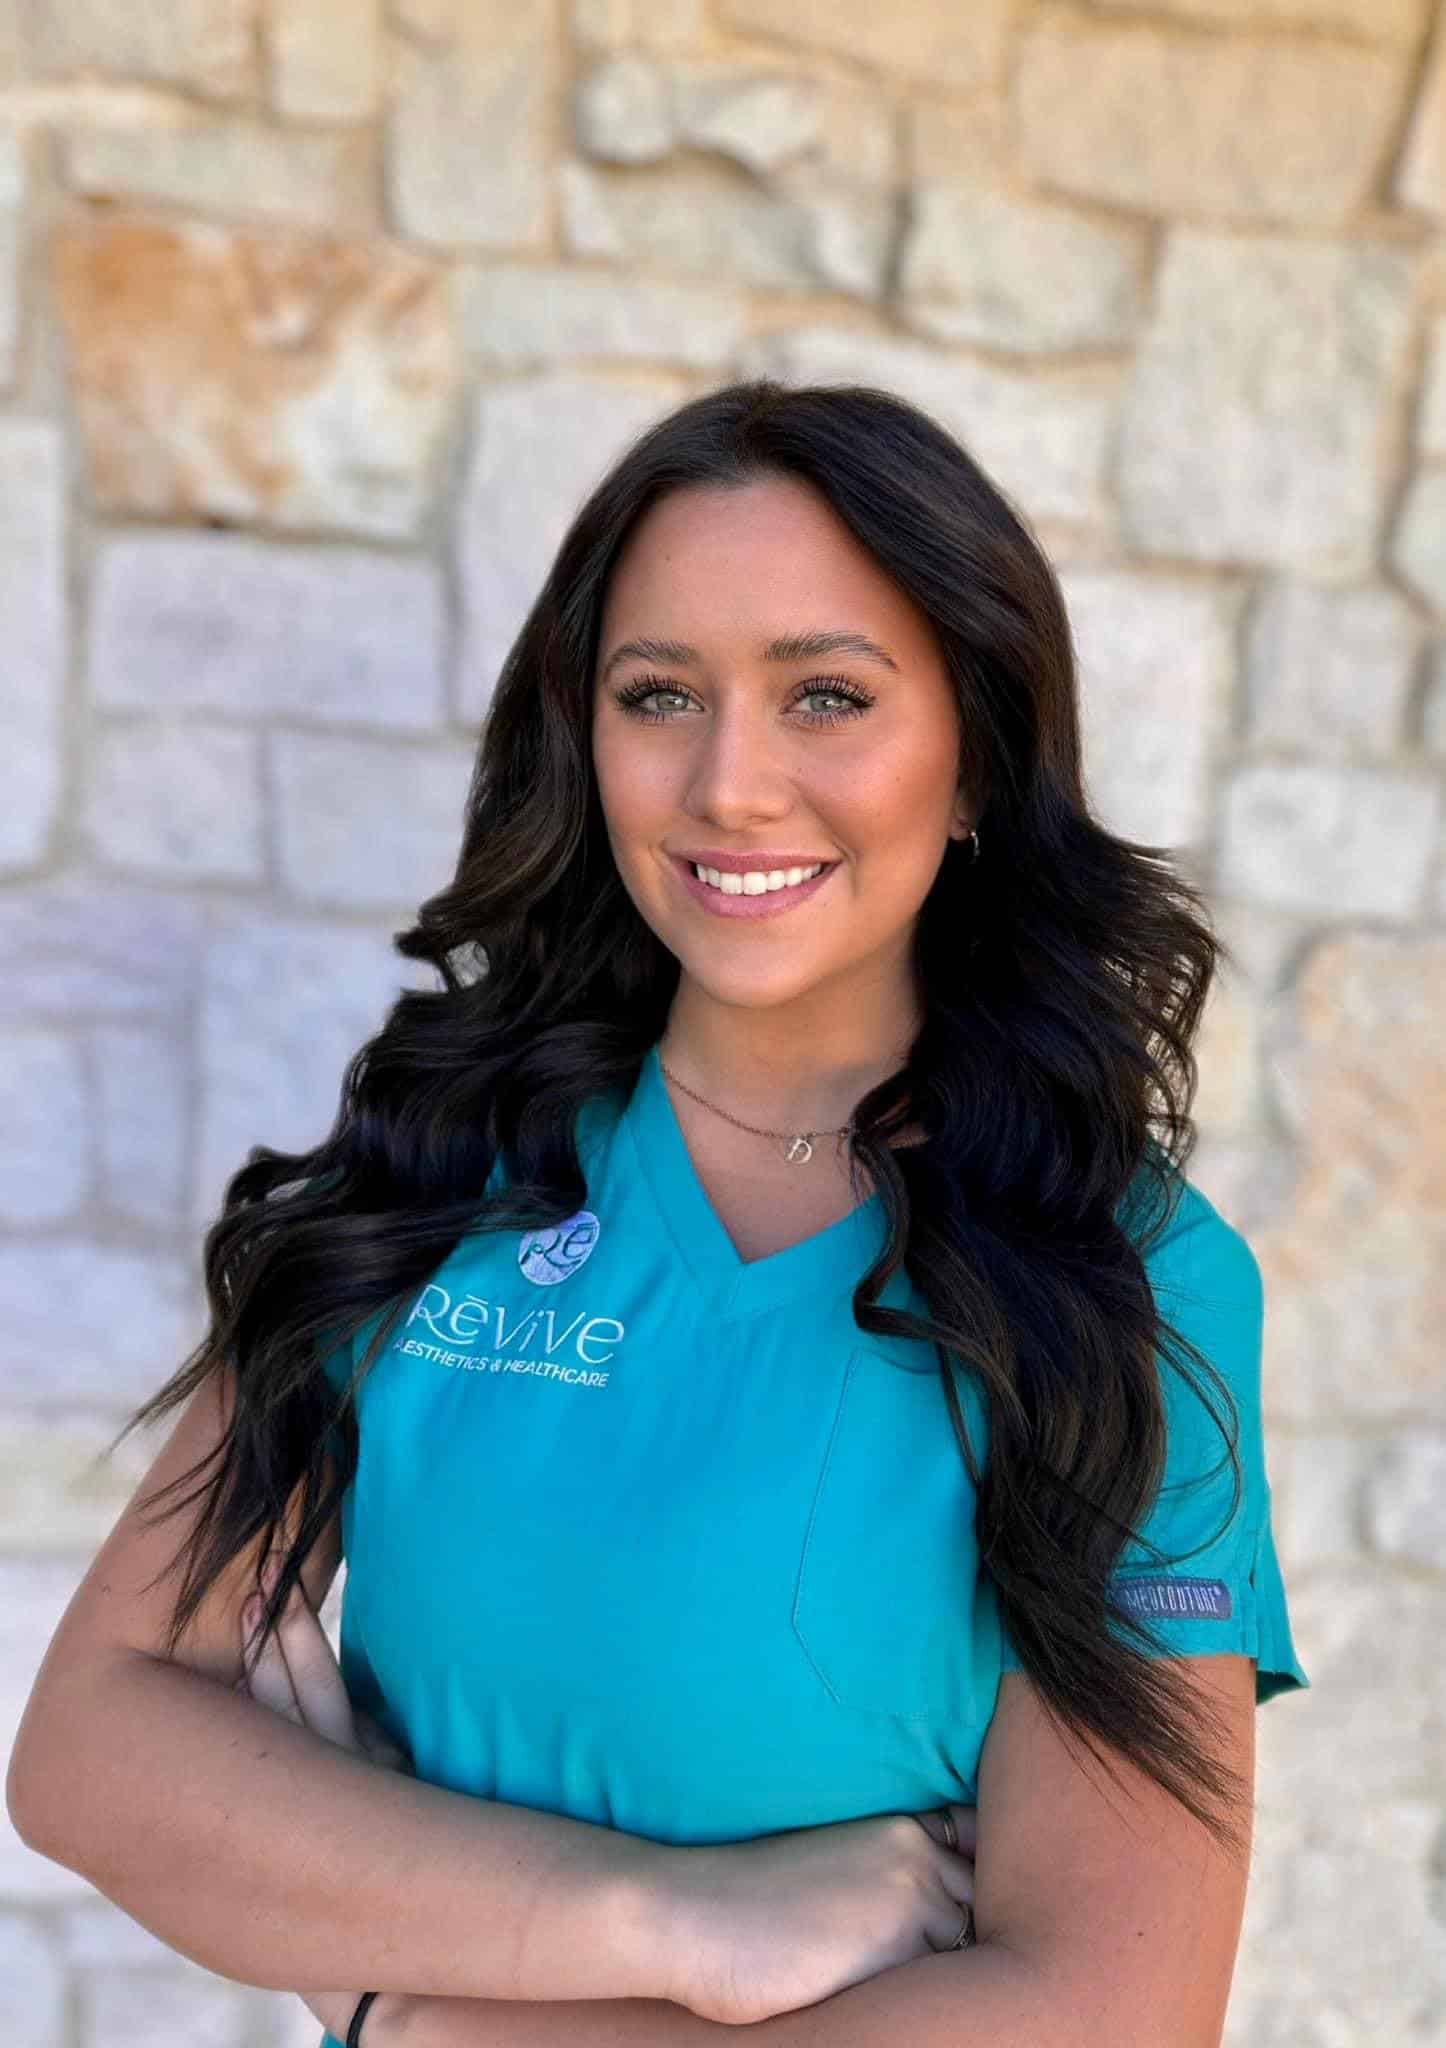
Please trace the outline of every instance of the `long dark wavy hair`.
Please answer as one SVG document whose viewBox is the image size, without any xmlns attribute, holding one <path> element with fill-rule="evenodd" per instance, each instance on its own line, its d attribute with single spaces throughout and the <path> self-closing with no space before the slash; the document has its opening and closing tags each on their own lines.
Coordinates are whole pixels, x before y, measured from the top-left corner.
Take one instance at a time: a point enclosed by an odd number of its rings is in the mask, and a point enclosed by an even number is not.
<svg viewBox="0 0 1446 2048">
<path fill-rule="evenodd" d="M 865 386 L 792 386 L 758 377 L 692 397 L 636 437 L 581 506 L 503 663 L 481 732 L 454 876 L 393 939 L 399 954 L 435 967 L 440 986 L 402 990 L 378 1032 L 348 1061 L 331 1132 L 307 1152 L 251 1148 L 203 1241 L 210 1328 L 194 1352 L 114 1439 L 186 1401 L 223 1363 L 235 1377 L 225 1439 L 160 1496 L 212 1470 L 170 1513 L 203 1503 L 167 1574 L 183 1571 L 165 1652 L 169 1656 L 216 1578 L 248 1543 L 286 1558 L 266 1613 L 270 1627 L 356 1469 L 355 1391 L 410 1299 L 466 1232 L 560 1223 L 587 1201 L 573 1127 L 584 1100 L 610 1090 L 623 1102 L 668 1016 L 680 965 L 637 911 L 612 860 L 591 757 L 591 701 L 605 586 L 630 528 L 661 495 L 681 486 L 731 489 L 773 476 L 805 480 L 929 618 L 943 648 L 964 734 L 960 774 L 980 828 L 981 858 L 950 840 L 913 932 L 924 1018 L 906 1065 L 855 1104 L 850 1175 L 881 1193 L 888 1242 L 852 1294 L 858 1328 L 930 1343 L 977 1499 L 978 1542 L 1008 1633 L 1057 1728 L 1116 1775 L 1116 1751 L 1165 1788 L 1236 1857 L 1248 1856 L 1249 1786 L 1219 1754 L 1220 1718 L 1182 1670 L 1146 1652 L 1147 1626 L 1108 1602 L 1108 1580 L 1164 1479 L 1166 1430 L 1157 1356 L 1191 1380 L 1202 1366 L 1225 1396 L 1223 1432 L 1239 1504 L 1238 1426 L 1224 1377 L 1160 1315 L 1142 1257 L 1173 1215 L 1194 1143 L 1195 1033 L 1223 943 L 1166 850 L 1115 837 L 1092 816 L 1083 782 L 1076 664 L 1062 591 L 1028 524 L 952 435 L 900 396 Z M 982 1473 L 960 1412 L 955 1373 L 978 1373 L 992 1420 Z M 338 1396 L 319 1361 L 383 1310 L 348 1390 Z M 902 1263 L 931 1309 L 924 1319 L 878 1306 L 880 1291 Z M 911 1118 L 925 1141 L 890 1142 Z M 503 1191 L 483 1194 L 500 1155 Z"/>
</svg>

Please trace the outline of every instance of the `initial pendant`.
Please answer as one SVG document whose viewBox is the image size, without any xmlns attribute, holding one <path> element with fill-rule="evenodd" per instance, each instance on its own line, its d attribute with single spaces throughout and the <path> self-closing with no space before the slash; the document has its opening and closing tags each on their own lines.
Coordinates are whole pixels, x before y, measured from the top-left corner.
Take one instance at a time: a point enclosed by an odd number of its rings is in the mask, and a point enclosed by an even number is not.
<svg viewBox="0 0 1446 2048">
<path fill-rule="evenodd" d="M 810 1141 L 806 1136 L 800 1135 L 793 1138 L 785 1154 L 786 1159 L 791 1163 L 807 1163 L 811 1158 L 813 1149 Z"/>
</svg>

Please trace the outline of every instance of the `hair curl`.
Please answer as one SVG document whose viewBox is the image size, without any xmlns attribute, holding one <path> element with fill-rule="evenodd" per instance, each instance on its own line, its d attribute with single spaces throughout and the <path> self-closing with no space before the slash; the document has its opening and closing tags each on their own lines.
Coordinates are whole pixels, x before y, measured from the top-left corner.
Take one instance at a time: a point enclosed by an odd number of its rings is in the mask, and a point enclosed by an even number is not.
<svg viewBox="0 0 1446 2048">
<path fill-rule="evenodd" d="M 1122 1611 L 1106 1626 L 1108 1578 L 1163 1481 L 1166 1429 L 1156 1359 L 1221 1374 L 1161 1317 L 1142 1258 L 1169 1221 L 1195 1141 L 1193 1041 L 1223 942 L 1166 850 L 1115 837 L 1092 817 L 1083 783 L 1075 658 L 1060 586 L 1022 517 L 950 433 L 900 396 L 861 385 L 793 387 L 759 377 L 691 398 L 634 439 L 578 510 L 502 667 L 480 737 L 454 877 L 393 940 L 400 955 L 435 967 L 441 987 L 403 989 L 378 1032 L 350 1058 L 331 1132 L 310 1151 L 251 1148 L 203 1242 L 210 1326 L 199 1346 L 116 1438 L 185 1401 L 225 1361 L 235 1378 L 225 1440 L 172 1486 L 215 1471 L 169 1513 L 205 1501 L 181 1553 L 168 1656 L 211 1585 L 248 1542 L 285 1549 L 285 1568 L 266 1610 L 271 1625 L 356 1469 L 355 1382 L 339 1399 L 319 1364 L 326 1349 L 384 1310 L 356 1377 L 368 1370 L 411 1296 L 467 1232 L 559 1223 L 587 1200 L 573 1129 L 582 1102 L 609 1089 L 623 1101 L 666 1021 L 680 966 L 635 909 L 611 856 L 591 760 L 590 704 L 605 586 L 627 534 L 651 503 L 679 486 L 733 489 L 772 475 L 805 480 L 929 618 L 943 650 L 964 736 L 960 772 L 987 856 L 975 862 L 952 840 L 915 924 L 914 951 L 925 1019 L 906 1065 L 856 1104 L 851 1174 L 881 1192 L 888 1242 L 852 1296 L 858 1328 L 930 1343 L 977 1499 L 977 1540 L 1007 1631 L 1056 1726 L 1113 1770 L 1112 1751 L 1130 1760 L 1243 1858 L 1248 1788 L 1214 1751 L 1219 1721 L 1184 1671 L 1145 1650 L 1146 1628 Z M 987 1471 L 978 1470 L 953 1378 L 965 1358 L 986 1389 L 992 1426 Z M 923 1319 L 878 1306 L 879 1292 L 902 1263 L 932 1310 Z M 920 1145 L 890 1143 L 909 1117 L 926 1133 Z M 1225 1432 L 1239 1500 L 1238 1434 Z M 499 1154 L 505 1187 L 482 1195 Z"/>
</svg>

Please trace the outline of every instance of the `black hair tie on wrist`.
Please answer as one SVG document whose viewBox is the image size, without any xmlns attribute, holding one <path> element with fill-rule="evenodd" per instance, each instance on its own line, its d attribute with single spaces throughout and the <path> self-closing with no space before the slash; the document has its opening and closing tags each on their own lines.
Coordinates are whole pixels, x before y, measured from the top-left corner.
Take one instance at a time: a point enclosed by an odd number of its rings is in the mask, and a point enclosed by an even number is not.
<svg viewBox="0 0 1446 2048">
<path fill-rule="evenodd" d="M 379 1994 L 373 1990 L 362 1994 L 352 2017 L 346 2038 L 345 2048 L 360 2048 L 362 2023 L 372 2003 Z"/>
</svg>

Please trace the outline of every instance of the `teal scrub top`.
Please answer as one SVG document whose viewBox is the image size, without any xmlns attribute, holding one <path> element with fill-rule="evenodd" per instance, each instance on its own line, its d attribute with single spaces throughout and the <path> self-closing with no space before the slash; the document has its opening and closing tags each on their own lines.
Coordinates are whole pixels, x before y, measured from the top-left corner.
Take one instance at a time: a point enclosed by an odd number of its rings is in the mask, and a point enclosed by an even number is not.
<svg viewBox="0 0 1446 2048">
<path fill-rule="evenodd" d="M 351 1699 L 411 1753 L 418 1778 L 476 1796 L 548 1810 L 677 1845 L 711 1844 L 886 1812 L 976 1802 L 978 1761 L 1005 1670 L 1019 1666 L 977 1551 L 974 1498 L 931 1344 L 863 1333 L 853 1321 L 851 1292 L 885 1238 L 881 1197 L 775 1255 L 741 1259 L 694 1170 L 653 1046 L 626 1105 L 597 1097 L 576 1125 L 587 1204 L 555 1228 L 466 1235 L 418 1291 L 357 1392 L 359 1465 L 342 1501 L 341 1669 Z M 1161 1371 L 1169 1430 L 1168 1469 L 1144 1532 L 1181 1565 L 1169 1573 L 1131 1544 L 1119 1559 L 1119 1589 L 1172 1656 L 1238 1651 L 1256 1660 L 1256 1701 L 1310 1685 L 1296 1657 L 1272 1528 L 1261 1414 L 1262 1287 L 1258 1264 L 1244 1239 L 1188 1181 L 1167 1233 L 1146 1260 L 1162 1311 L 1221 1371 L 1239 1407 L 1243 1500 L 1225 1528 L 1232 1479 L 1222 1437 L 1179 1373 Z M 961 1411 L 982 1470 L 988 1462 L 988 1414 L 974 1375 L 957 1373 Z M 343 1386 L 379 1321 L 380 1311 L 324 1363 Z M 885 1305 L 928 1310 L 902 1270 L 883 1289 Z"/>
</svg>

